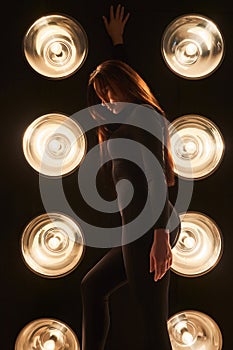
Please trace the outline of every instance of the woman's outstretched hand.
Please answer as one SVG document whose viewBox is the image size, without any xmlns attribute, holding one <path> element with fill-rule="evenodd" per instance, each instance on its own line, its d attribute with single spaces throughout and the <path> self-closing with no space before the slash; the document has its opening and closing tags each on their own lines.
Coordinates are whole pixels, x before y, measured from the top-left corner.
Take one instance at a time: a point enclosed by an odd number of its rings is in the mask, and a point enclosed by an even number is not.
<svg viewBox="0 0 233 350">
<path fill-rule="evenodd" d="M 110 6 L 110 9 L 109 22 L 105 16 L 102 17 L 104 22 L 105 27 L 108 34 L 111 37 L 113 45 L 121 44 L 123 43 L 123 39 L 124 29 L 130 15 L 128 12 L 126 16 L 124 14 L 124 7 L 119 4 L 116 9 L 115 16 L 114 13 L 113 5 Z"/>
<path fill-rule="evenodd" d="M 154 232 L 154 240 L 151 248 L 150 255 L 150 272 L 154 272 L 154 280 L 157 281 L 162 278 L 172 265 L 172 253 L 170 244 L 169 239 L 169 233 L 164 229 L 155 229 Z"/>
</svg>

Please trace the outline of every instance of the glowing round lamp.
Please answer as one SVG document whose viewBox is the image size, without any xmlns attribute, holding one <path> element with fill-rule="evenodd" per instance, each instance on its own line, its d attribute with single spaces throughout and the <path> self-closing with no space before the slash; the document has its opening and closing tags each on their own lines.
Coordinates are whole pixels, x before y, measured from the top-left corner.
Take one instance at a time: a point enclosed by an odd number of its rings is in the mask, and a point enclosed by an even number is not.
<svg viewBox="0 0 233 350">
<path fill-rule="evenodd" d="M 87 36 L 82 26 L 74 19 L 66 15 L 60 15 L 56 14 L 42 17 L 35 21 L 27 31 L 24 37 L 23 44 L 24 53 L 27 60 L 31 67 L 40 74 L 52 79 L 60 79 L 65 78 L 75 73 L 83 64 L 87 56 L 88 48 L 88 43 Z"/>
<path fill-rule="evenodd" d="M 29 222 L 29 223 L 24 230 L 21 239 L 21 248 L 23 257 L 26 264 L 33 272 L 47 278 L 57 278 L 66 275 L 74 270 L 78 265 L 80 263 L 84 253 L 84 241 L 82 232 L 79 226 L 72 218 L 60 213 L 47 213 L 38 216 Z"/>
<path fill-rule="evenodd" d="M 87 146 L 86 137 L 80 125 L 70 118 L 62 114 L 57 114 L 53 113 L 51 114 L 43 115 L 32 122 L 25 131 L 23 138 L 23 151 L 26 159 L 31 166 L 39 173 L 49 176 L 62 176 L 70 173 L 77 168 L 85 155 Z"/>
<path fill-rule="evenodd" d="M 218 127 L 209 119 L 200 115 L 190 114 L 191 115 L 186 115 L 176 118 L 169 126 L 169 132 L 171 140 L 171 150 L 174 161 L 174 170 L 176 174 L 184 178 L 193 179 L 197 180 L 202 179 L 212 174 L 218 167 L 223 157 L 225 146 L 223 137 Z"/>
<path fill-rule="evenodd" d="M 189 212 L 180 215 L 181 228 L 178 240 L 176 244 L 172 249 L 173 256 L 173 260 L 171 268 L 172 271 L 180 275 L 187 277 L 195 277 L 206 274 L 216 266 L 220 260 L 223 250 L 223 243 L 221 231 L 213 220 L 208 216 L 198 212 Z"/>
<path fill-rule="evenodd" d="M 33 321 L 29 323 L 21 330 L 16 339 L 15 346 L 14 350 L 65 350 L 69 349 L 76 350 L 80 350 L 80 345 L 77 337 L 73 330 L 66 324 L 56 319 L 42 318 Z"/>
<path fill-rule="evenodd" d="M 166 28 L 163 34 L 161 48 L 163 57 L 165 62 L 171 71 L 184 78 L 191 79 L 198 79 L 206 77 L 213 73 L 219 66 L 223 59 L 224 51 L 224 44 L 222 35 L 215 23 L 205 16 L 196 14 L 187 14 L 174 19 Z"/>
<path fill-rule="evenodd" d="M 169 318 L 168 323 L 167 321 L 169 335 L 172 347 L 173 350 L 215 350 L 221 350 L 223 342 L 221 332 L 219 327 L 215 321 L 208 315 L 204 313 L 198 311 L 190 310 L 186 310 L 178 313 Z"/>
</svg>

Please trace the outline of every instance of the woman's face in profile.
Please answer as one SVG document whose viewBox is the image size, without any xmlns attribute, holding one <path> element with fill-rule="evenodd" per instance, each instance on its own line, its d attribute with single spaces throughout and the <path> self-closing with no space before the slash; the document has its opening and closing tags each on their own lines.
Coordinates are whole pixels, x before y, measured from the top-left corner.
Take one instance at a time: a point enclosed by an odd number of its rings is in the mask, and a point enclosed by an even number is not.
<svg viewBox="0 0 233 350">
<path fill-rule="evenodd" d="M 114 114 L 118 114 L 119 113 L 125 108 L 126 104 L 126 102 L 123 102 L 125 99 L 122 94 L 119 93 L 119 95 L 116 94 L 106 87 L 105 94 L 105 98 L 103 98 L 100 96 L 102 103 L 102 105 L 106 107 L 108 109 Z"/>
</svg>

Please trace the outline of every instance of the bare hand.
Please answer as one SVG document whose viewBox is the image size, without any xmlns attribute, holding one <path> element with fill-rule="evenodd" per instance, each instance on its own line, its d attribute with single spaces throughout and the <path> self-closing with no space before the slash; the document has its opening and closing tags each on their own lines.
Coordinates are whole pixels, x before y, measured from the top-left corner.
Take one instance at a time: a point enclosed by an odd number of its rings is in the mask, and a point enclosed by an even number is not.
<svg viewBox="0 0 233 350">
<path fill-rule="evenodd" d="M 107 32 L 111 38 L 114 45 L 118 44 L 123 43 L 123 35 L 125 26 L 130 14 L 128 13 L 124 18 L 124 7 L 119 4 L 116 9 L 116 12 L 114 17 L 114 12 L 113 5 L 110 6 L 110 11 L 109 22 L 105 16 L 103 16 L 103 18 L 104 24 Z"/>
<path fill-rule="evenodd" d="M 150 272 L 154 272 L 154 280 L 157 281 L 162 278 L 171 266 L 172 264 L 172 253 L 170 244 L 169 239 L 169 233 L 164 229 L 155 229 L 154 234 L 154 240 L 151 248 L 150 255 Z"/>
</svg>

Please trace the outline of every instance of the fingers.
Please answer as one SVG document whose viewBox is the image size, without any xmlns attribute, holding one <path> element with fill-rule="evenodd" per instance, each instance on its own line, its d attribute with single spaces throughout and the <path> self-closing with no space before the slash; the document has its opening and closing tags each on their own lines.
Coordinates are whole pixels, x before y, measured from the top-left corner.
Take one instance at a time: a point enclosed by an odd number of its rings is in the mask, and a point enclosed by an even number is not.
<svg viewBox="0 0 233 350">
<path fill-rule="evenodd" d="M 121 7 L 119 18 L 120 16 L 120 20 L 123 20 L 124 14 L 124 6 Z"/>
<path fill-rule="evenodd" d="M 163 277 L 167 271 L 168 269 L 166 268 L 166 264 L 161 265 L 157 266 L 157 269 L 155 271 L 154 280 L 157 281 Z"/>
<path fill-rule="evenodd" d="M 124 27 L 127 22 L 129 18 L 130 14 L 131 13 L 128 13 L 125 18 L 122 22 L 122 23 Z"/>
<path fill-rule="evenodd" d="M 168 267 L 169 269 L 172 265 L 172 256 L 171 256 L 168 261 Z"/>
<path fill-rule="evenodd" d="M 153 257 L 151 254 L 150 257 L 150 272 L 153 272 L 155 269 L 154 264 L 155 266 Z"/>
<path fill-rule="evenodd" d="M 156 263 L 156 259 L 154 259 L 153 255 L 150 255 L 150 272 L 153 272 L 154 270 L 154 281 L 158 281 L 161 277 L 162 278 L 165 273 L 166 273 L 167 269 L 165 267 L 165 263 L 164 265 L 160 264 L 158 264 Z"/>
<path fill-rule="evenodd" d="M 110 20 L 113 20 L 114 18 L 114 12 L 113 5 L 111 5 L 110 8 Z"/>
<path fill-rule="evenodd" d="M 108 26 L 108 22 L 106 17 L 104 16 L 102 16 L 104 24 L 107 29 Z"/>
<path fill-rule="evenodd" d="M 119 4 L 116 9 L 116 17 L 115 15 L 116 19 L 120 19 L 121 13 L 122 8 L 125 9 L 122 7 L 121 9 L 121 5 Z"/>
<path fill-rule="evenodd" d="M 110 21 L 117 20 L 117 21 L 121 21 L 123 25 L 125 25 L 129 17 L 129 13 L 127 14 L 125 18 L 124 17 L 124 7 L 125 6 L 121 6 L 119 3 L 118 6 L 117 5 L 115 16 L 114 15 L 114 8 L 112 4 L 110 7 L 110 12 L 109 17 Z M 104 16 L 106 20 L 106 18 L 104 15 L 103 18 Z M 124 18 L 124 20 L 122 19 Z"/>
<path fill-rule="evenodd" d="M 150 256 L 150 272 L 153 272 L 154 270 L 154 281 L 156 282 L 163 277 L 170 268 L 172 264 L 172 256 L 163 263 L 158 264 L 154 258 L 153 260 L 153 256 Z"/>
</svg>

